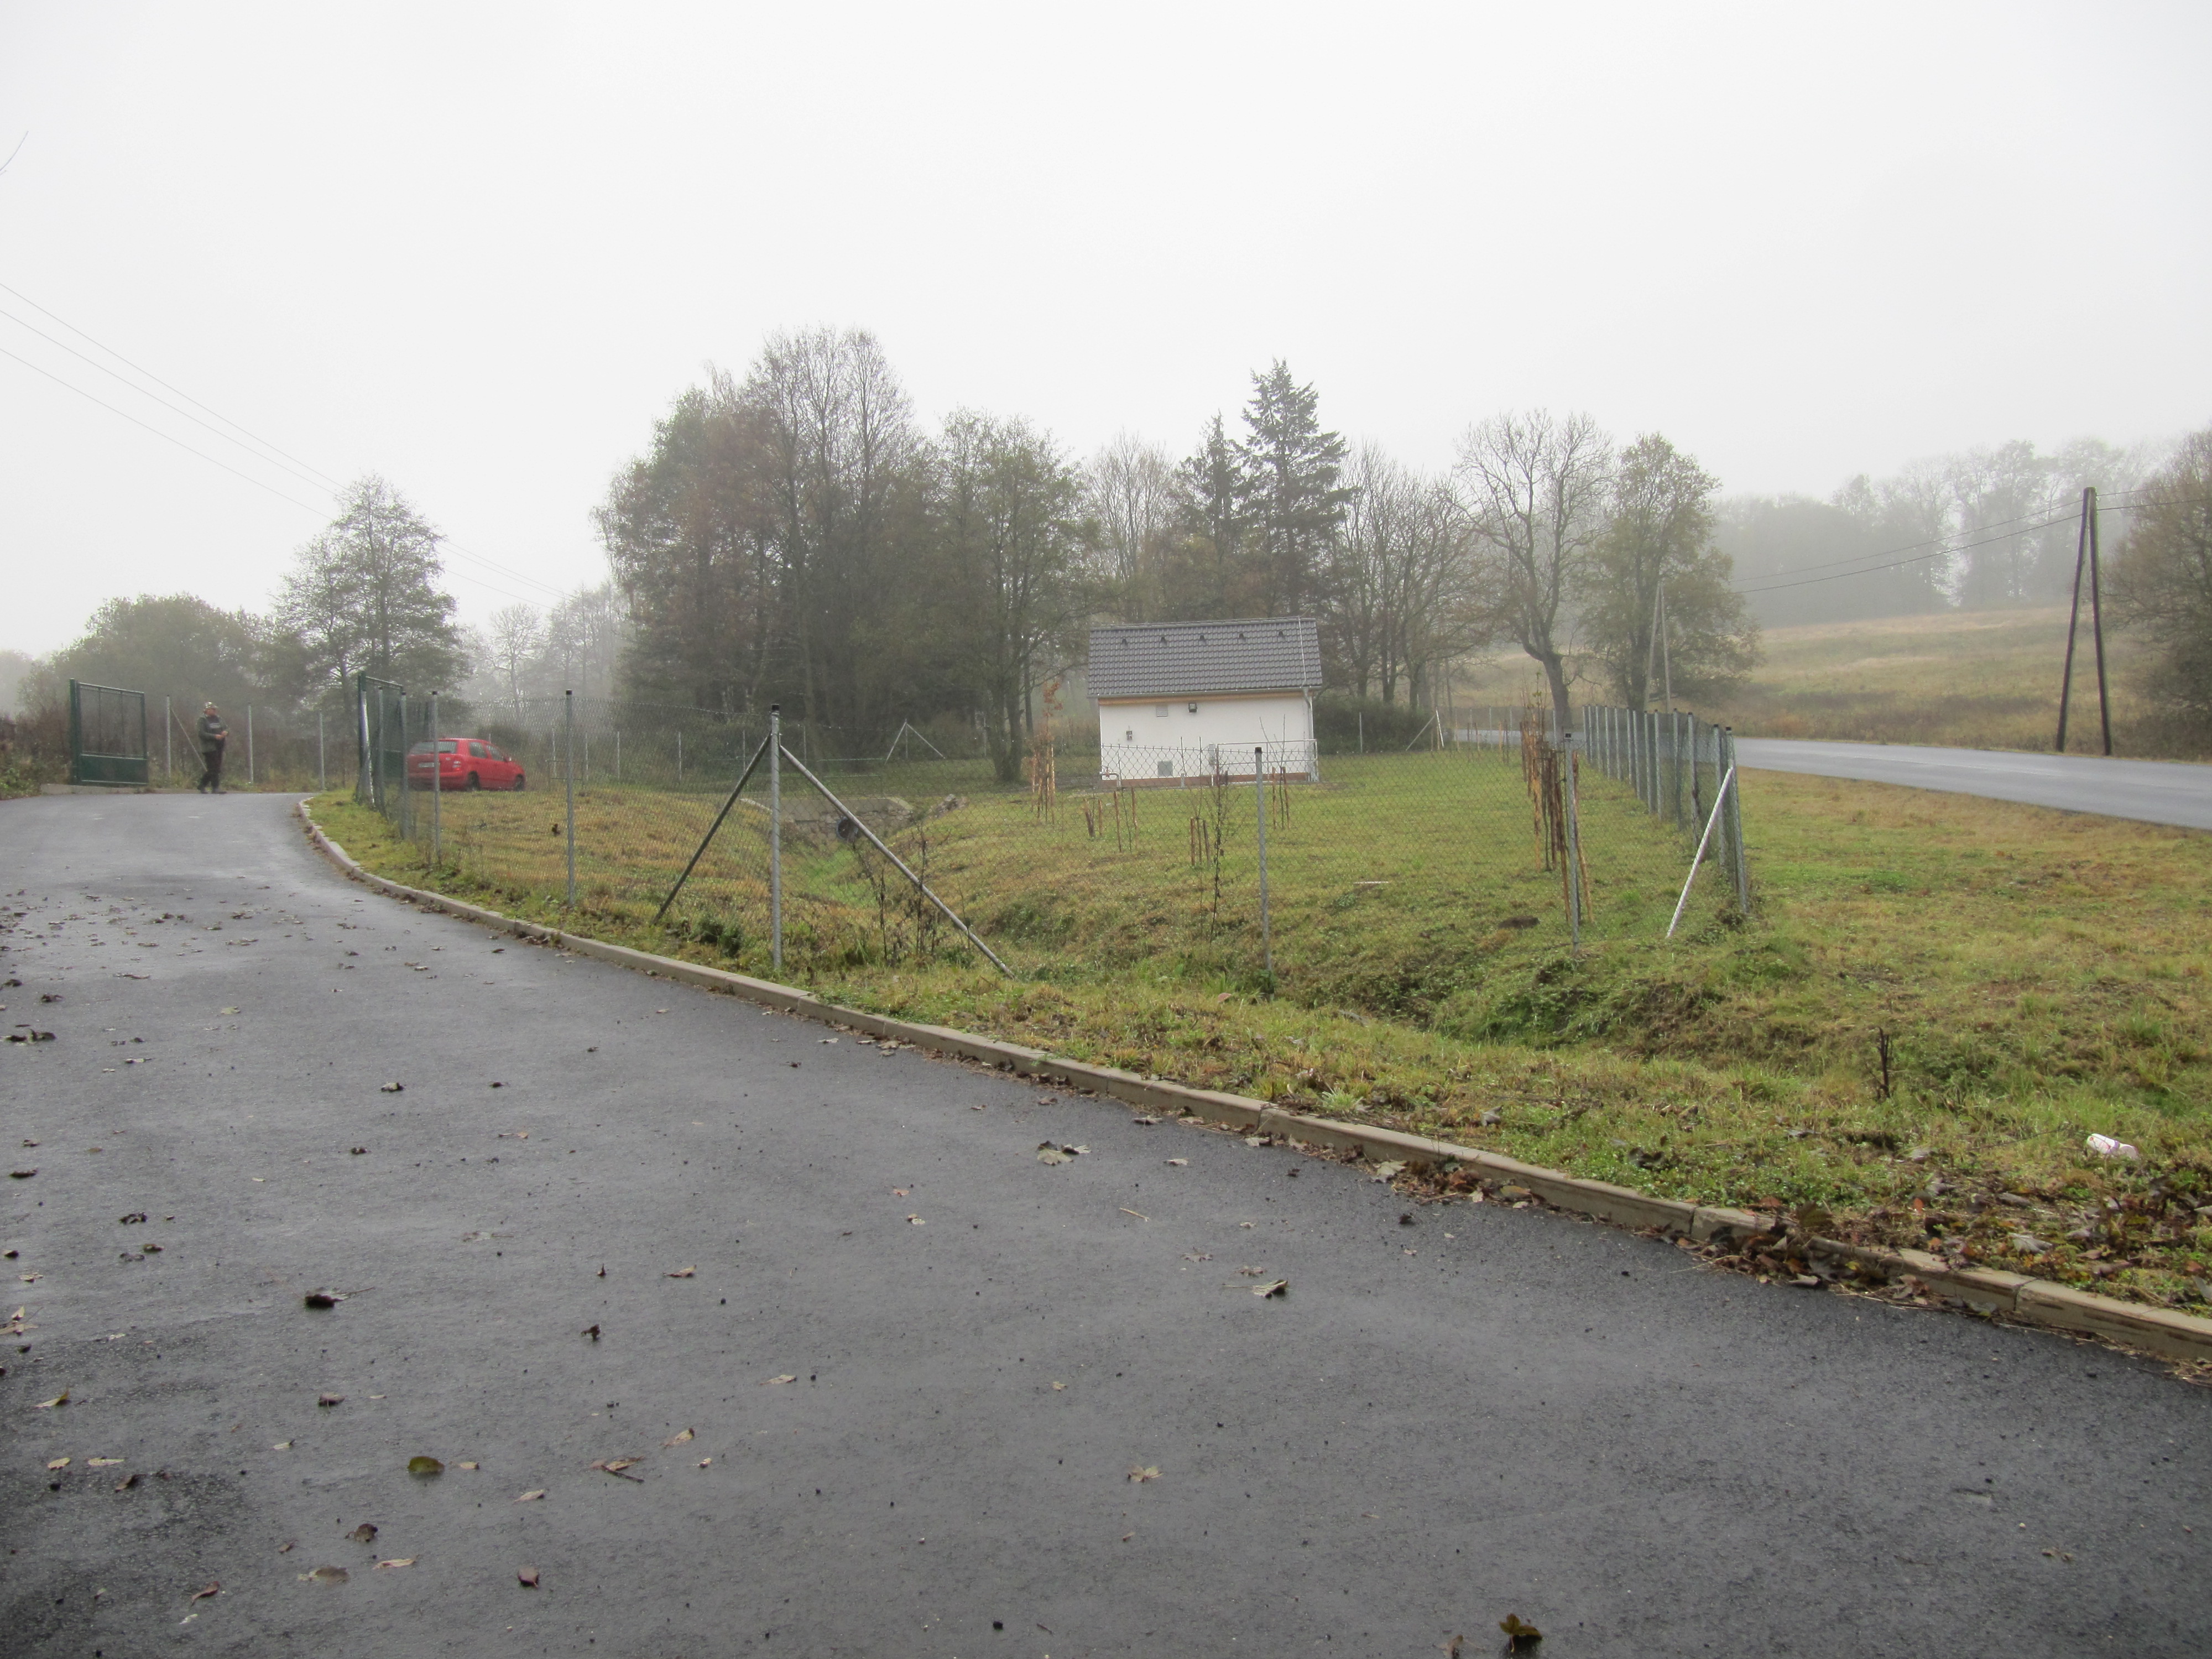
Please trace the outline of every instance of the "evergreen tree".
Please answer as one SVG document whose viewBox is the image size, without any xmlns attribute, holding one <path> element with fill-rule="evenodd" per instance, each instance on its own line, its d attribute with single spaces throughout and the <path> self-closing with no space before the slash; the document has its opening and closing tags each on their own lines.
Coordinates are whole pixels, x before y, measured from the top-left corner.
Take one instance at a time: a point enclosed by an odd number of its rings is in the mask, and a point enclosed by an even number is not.
<svg viewBox="0 0 2212 1659">
<path fill-rule="evenodd" d="M 1325 602 L 1327 582 L 1338 535 L 1354 491 L 1340 484 L 1347 448 L 1340 434 L 1321 429 L 1317 416 L 1317 392 L 1312 385 L 1299 386 L 1279 358 L 1266 374 L 1253 376 L 1254 394 L 1243 414 L 1248 434 L 1238 447 L 1245 517 L 1250 526 L 1252 587 L 1260 614 L 1275 616 L 1316 614 Z"/>
</svg>

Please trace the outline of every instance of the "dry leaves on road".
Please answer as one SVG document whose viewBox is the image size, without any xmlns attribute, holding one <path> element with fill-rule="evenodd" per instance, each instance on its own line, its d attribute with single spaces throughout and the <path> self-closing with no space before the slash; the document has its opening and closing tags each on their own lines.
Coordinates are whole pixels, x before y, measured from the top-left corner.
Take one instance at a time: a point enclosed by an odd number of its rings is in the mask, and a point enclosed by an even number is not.
<svg viewBox="0 0 2212 1659">
<path fill-rule="evenodd" d="M 319 1407 L 332 1407 L 343 1402 L 345 1396 L 337 1394 L 325 1393 L 319 1395 L 317 1404 Z"/>
<path fill-rule="evenodd" d="M 539 1572 L 535 1567 L 526 1566 L 517 1569 L 517 1579 L 521 1587 L 534 1589 L 539 1587 Z"/>
<path fill-rule="evenodd" d="M 303 1297 L 303 1306 L 312 1310 L 327 1310 L 335 1308 L 338 1303 L 345 1299 L 343 1294 L 318 1290 L 307 1293 Z"/>
<path fill-rule="evenodd" d="M 1499 1627 L 1508 1638 L 1508 1650 L 1511 1652 L 1524 1651 L 1533 1648 L 1541 1641 L 1541 1632 L 1538 1628 L 1523 1621 L 1516 1614 L 1510 1614 L 1504 1620 L 1500 1621 Z"/>
<path fill-rule="evenodd" d="M 1126 1477 L 1130 1482 L 1140 1484 L 1158 1480 L 1160 1476 L 1160 1469 L 1155 1466 L 1133 1466 Z"/>
<path fill-rule="evenodd" d="M 326 1586 L 344 1583 L 349 1580 L 349 1571 L 342 1566 L 326 1565 L 319 1566 L 298 1577 L 301 1582 L 314 1582 Z"/>
<path fill-rule="evenodd" d="M 42 1410 L 55 1408 L 64 1406 L 69 1402 L 70 1395 L 65 1389 L 60 1394 L 46 1401 L 35 1403 L 33 1408 Z"/>
<path fill-rule="evenodd" d="M 377 1561 L 374 1565 L 376 1570 L 403 1568 L 413 1565 L 417 1557 L 389 1559 Z"/>
<path fill-rule="evenodd" d="M 380 1529 L 375 1523 L 362 1522 L 349 1535 L 353 1541 L 366 1544 L 373 1542 Z"/>
<path fill-rule="evenodd" d="M 642 1484 L 642 1478 L 629 1474 L 625 1472 L 641 1460 L 618 1458 L 593 1462 L 586 1467 L 592 1470 L 604 1472 L 620 1479 Z"/>
<path fill-rule="evenodd" d="M 72 1461 L 69 1456 L 64 1456 L 48 1462 L 46 1467 L 50 1473 L 67 1468 Z"/>
<path fill-rule="evenodd" d="M 1286 1296 L 1289 1281 L 1285 1279 L 1279 1279 L 1268 1283 L 1251 1287 L 1252 1292 L 1255 1297 L 1265 1297 Z"/>
<path fill-rule="evenodd" d="M 190 1599 L 188 1605 L 204 1599 L 209 1599 L 219 1594 L 222 1587 L 219 1581 L 214 1581 L 194 1594 Z"/>
<path fill-rule="evenodd" d="M 445 1466 L 440 1459 L 425 1455 L 418 1455 L 410 1459 L 407 1471 L 413 1476 L 434 1476 L 441 1474 L 444 1472 Z"/>
<path fill-rule="evenodd" d="M 121 1464 L 125 1460 L 116 1457 L 92 1457 L 88 1460 L 88 1467 L 94 1468 L 116 1467 Z"/>
<path fill-rule="evenodd" d="M 791 1383 L 796 1381 L 795 1374 L 781 1374 L 764 1380 L 762 1386 L 770 1386 Z"/>
<path fill-rule="evenodd" d="M 404 1092 L 404 1085 L 402 1082 L 392 1081 L 380 1086 L 380 1091 L 392 1093 Z"/>
<path fill-rule="evenodd" d="M 664 1275 L 673 1279 L 688 1279 L 696 1276 L 696 1266 L 688 1266 L 678 1269 L 667 1271 Z"/>
<path fill-rule="evenodd" d="M 513 1501 L 519 1503 L 538 1501 L 546 1497 L 546 1489 L 532 1489 L 520 1495 Z"/>
<path fill-rule="evenodd" d="M 695 1431 L 688 1427 L 662 1443 L 665 1449 L 691 1441 L 695 1437 Z"/>
</svg>

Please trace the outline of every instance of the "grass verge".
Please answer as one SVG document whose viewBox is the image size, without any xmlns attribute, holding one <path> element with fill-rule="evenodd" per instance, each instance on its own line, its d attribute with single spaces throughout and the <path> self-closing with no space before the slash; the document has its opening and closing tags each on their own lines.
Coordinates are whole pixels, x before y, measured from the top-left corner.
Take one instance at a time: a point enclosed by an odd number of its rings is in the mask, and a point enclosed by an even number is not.
<svg viewBox="0 0 2212 1659">
<path fill-rule="evenodd" d="M 1103 896 L 1054 913 L 1060 954 L 1034 953 L 1024 979 L 945 960 L 888 965 L 817 953 L 790 977 L 853 1006 L 989 1033 L 1084 1059 L 1488 1146 L 1517 1158 L 1697 1202 L 1829 1212 L 1831 1236 L 1902 1246 L 2202 1312 L 2212 1249 L 2211 836 L 1984 800 L 1831 780 L 1755 773 L 1746 777 L 1746 818 L 1761 884 L 1758 918 L 1741 927 L 1711 918 L 1685 941 L 1620 932 L 1572 957 L 1565 950 L 1441 951 L 1434 902 L 1292 996 L 1267 996 L 1170 930 L 1154 951 Z M 313 804 L 319 821 L 368 869 L 516 915 L 672 956 L 727 965 L 728 954 L 694 929 L 655 928 L 606 883 L 569 915 L 537 883 L 433 869 L 379 817 L 333 793 Z M 977 866 L 966 904 L 985 923 L 1047 900 L 1038 872 Z M 2137 1145 L 2141 1163 L 2095 1158 L 2083 1145 L 2093 1131 Z M 1488 938 L 1474 915 L 1458 931 Z M 1115 931 L 1113 951 L 1085 948 Z"/>
</svg>

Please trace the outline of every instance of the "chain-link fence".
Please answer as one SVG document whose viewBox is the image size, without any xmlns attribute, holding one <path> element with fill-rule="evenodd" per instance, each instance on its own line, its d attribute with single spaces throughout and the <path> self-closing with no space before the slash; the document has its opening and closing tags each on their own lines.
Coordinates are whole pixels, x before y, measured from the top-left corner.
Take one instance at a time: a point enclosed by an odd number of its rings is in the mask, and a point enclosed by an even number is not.
<svg viewBox="0 0 2212 1659">
<path fill-rule="evenodd" d="M 1695 929 L 1746 907 L 1749 891 L 1727 732 L 1684 717 L 1584 709 L 1570 744 L 1551 738 L 1547 708 L 1502 709 L 1465 728 L 1432 720 L 1410 750 L 1326 755 L 1311 744 L 1069 750 L 1043 735 L 1010 768 L 955 731 L 905 728 L 880 755 L 838 756 L 820 730 L 757 717 L 569 697 L 483 716 L 432 702 L 364 681 L 357 708 L 362 799 L 377 805 L 430 861 L 524 902 L 569 906 L 625 924 L 660 923 L 746 971 L 802 977 L 836 969 L 963 957 L 1023 973 L 1206 975 L 1367 1000 L 1394 974 L 1435 985 L 1499 961 Z M 1694 854 L 1706 870 L 1684 896 Z"/>
</svg>

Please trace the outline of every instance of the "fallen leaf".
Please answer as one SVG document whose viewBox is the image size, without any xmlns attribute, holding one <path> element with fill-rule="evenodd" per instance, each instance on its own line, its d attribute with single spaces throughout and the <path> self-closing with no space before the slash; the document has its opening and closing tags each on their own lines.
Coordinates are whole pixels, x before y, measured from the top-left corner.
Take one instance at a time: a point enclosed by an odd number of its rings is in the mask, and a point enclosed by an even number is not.
<svg viewBox="0 0 2212 1659">
<path fill-rule="evenodd" d="M 60 1394 L 47 1401 L 36 1403 L 33 1408 L 45 1410 L 65 1406 L 70 1401 L 70 1393 L 65 1390 Z"/>
<path fill-rule="evenodd" d="M 395 1081 L 387 1083 L 380 1086 L 380 1091 L 393 1093 L 404 1091 L 404 1085 L 401 1083 Z"/>
<path fill-rule="evenodd" d="M 580 1333 L 590 1338 L 595 1342 L 599 1340 L 601 1334 L 599 1326 L 596 1323 Z"/>
<path fill-rule="evenodd" d="M 460 1469 L 469 1471 L 477 1471 L 480 1466 L 477 1462 L 471 1461 L 465 1461 L 459 1463 L 455 1466 Z"/>
<path fill-rule="evenodd" d="M 224 1015 L 235 1015 L 240 1013 L 240 1009 L 236 1006 L 227 1006 L 221 1009 L 220 1012 Z"/>
<path fill-rule="evenodd" d="M 419 1455 L 410 1458 L 408 1466 L 408 1472 L 414 1476 L 433 1476 L 441 1474 L 444 1471 L 445 1466 L 440 1459 L 426 1455 Z"/>
<path fill-rule="evenodd" d="M 20 1180 L 33 1178 L 39 1173 L 35 1168 L 23 1170 L 15 1170 L 9 1172 L 11 1178 Z"/>
<path fill-rule="evenodd" d="M 909 1195 L 910 1188 L 891 1188 L 890 1192 L 891 1195 L 901 1196 Z"/>
<path fill-rule="evenodd" d="M 1157 1115 L 1141 1115 L 1131 1119 L 1133 1124 L 1148 1127 L 1156 1125 L 1161 1121 Z"/>
<path fill-rule="evenodd" d="M 46 1467 L 48 1471 L 56 1471 L 68 1467 L 72 1460 L 67 1455 L 49 1462 Z"/>
<path fill-rule="evenodd" d="M 140 1482 L 141 1476 L 134 1472 L 115 1486 L 113 1490 L 119 1492 L 130 1490 L 136 1487 Z"/>
<path fill-rule="evenodd" d="M 325 1585 L 334 1585 L 348 1582 L 350 1575 L 345 1568 L 334 1565 L 321 1565 L 299 1577 L 301 1582 L 312 1581 Z"/>
<path fill-rule="evenodd" d="M 126 1225 L 142 1224 L 148 1220 L 147 1212 L 142 1211 L 127 1213 L 118 1218 L 118 1224 Z"/>
<path fill-rule="evenodd" d="M 1189 1160 L 1185 1158 L 1173 1158 L 1165 1160 L 1166 1165 L 1173 1167 L 1187 1167 Z"/>
<path fill-rule="evenodd" d="M 678 1279 L 688 1279 L 696 1275 L 696 1267 L 688 1266 L 681 1269 L 667 1271 L 664 1276 Z"/>
<path fill-rule="evenodd" d="M 662 1443 L 664 1449 L 691 1441 L 695 1437 L 694 1430 L 687 1428 Z"/>
<path fill-rule="evenodd" d="M 763 1386 L 787 1384 L 796 1381 L 795 1376 L 791 1374 L 782 1374 L 765 1380 Z"/>
<path fill-rule="evenodd" d="M 317 1404 L 319 1407 L 331 1407 L 342 1403 L 346 1396 L 340 1395 L 325 1393 L 319 1395 Z"/>
<path fill-rule="evenodd" d="M 1131 1482 L 1139 1484 L 1158 1480 L 1161 1472 L 1157 1466 L 1133 1466 L 1128 1472 L 1127 1479 Z"/>
<path fill-rule="evenodd" d="M 293 1541 L 288 1541 L 279 1547 L 276 1553 L 289 1553 L 296 1547 Z"/>
<path fill-rule="evenodd" d="M 699 1459 L 696 1467 L 705 1468 L 710 1466 L 713 1461 L 711 1457 Z"/>
<path fill-rule="evenodd" d="M 1510 1614 L 1500 1623 L 1499 1627 L 1509 1638 L 1509 1651 L 1522 1651 L 1533 1647 L 1541 1641 L 1541 1632 L 1535 1627 L 1524 1622 L 1516 1614 Z"/>
<path fill-rule="evenodd" d="M 1063 1164 L 1072 1161 L 1073 1155 L 1049 1141 L 1040 1144 L 1036 1154 L 1036 1161 L 1049 1166 Z"/>
<path fill-rule="evenodd" d="M 341 1294 L 319 1290 L 307 1292 L 303 1298 L 304 1306 L 310 1309 L 325 1310 L 334 1308 L 343 1297 Z"/>
<path fill-rule="evenodd" d="M 1148 1220 L 1149 1217 L 1122 1206 L 1119 1212 L 1141 1220 Z"/>
<path fill-rule="evenodd" d="M 220 1593 L 221 1585 L 219 1581 L 215 1581 L 192 1595 L 188 1604 L 204 1599 L 211 1598 Z"/>
<path fill-rule="evenodd" d="M 1265 1297 L 1286 1296 L 1289 1281 L 1285 1279 L 1279 1279 L 1269 1283 L 1252 1287 L 1252 1292 L 1255 1297 Z"/>
<path fill-rule="evenodd" d="M 368 1149 L 363 1146 L 356 1146 L 349 1148 L 349 1155 L 365 1155 Z"/>
<path fill-rule="evenodd" d="M 532 1489 L 518 1496 L 514 1501 L 519 1503 L 536 1501 L 544 1498 L 546 1495 L 546 1489 Z"/>
<path fill-rule="evenodd" d="M 906 1218 L 909 1224 L 917 1226 L 925 1225 L 926 1222 L 917 1214 L 910 1214 Z"/>
<path fill-rule="evenodd" d="M 410 1566 L 415 1564 L 416 1558 L 393 1558 L 377 1561 L 374 1565 L 375 1570 L 403 1568 Z"/>
<path fill-rule="evenodd" d="M 1389 1161 L 1376 1164 L 1370 1173 L 1370 1179 L 1379 1182 L 1388 1182 L 1401 1173 L 1405 1167 L 1403 1161 Z"/>
<path fill-rule="evenodd" d="M 1051 1388 L 1055 1391 L 1065 1391 L 1068 1385 L 1063 1382 L 1052 1382 Z"/>
<path fill-rule="evenodd" d="M 380 1529 L 376 1524 L 364 1522 L 357 1526 L 349 1535 L 353 1541 L 364 1544 L 373 1542 Z"/>
<path fill-rule="evenodd" d="M 624 1473 L 641 1460 L 617 1458 L 592 1463 L 587 1467 L 591 1469 L 603 1472 L 624 1480 L 641 1483 L 643 1479 Z"/>
<path fill-rule="evenodd" d="M 533 1567 L 526 1566 L 517 1570 L 518 1583 L 523 1587 L 534 1589 L 539 1587 L 539 1577 L 538 1571 Z"/>
<path fill-rule="evenodd" d="M 119 1466 L 125 1460 L 116 1457 L 94 1457 L 88 1459 L 88 1468 L 101 1468 Z"/>
</svg>

